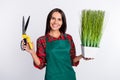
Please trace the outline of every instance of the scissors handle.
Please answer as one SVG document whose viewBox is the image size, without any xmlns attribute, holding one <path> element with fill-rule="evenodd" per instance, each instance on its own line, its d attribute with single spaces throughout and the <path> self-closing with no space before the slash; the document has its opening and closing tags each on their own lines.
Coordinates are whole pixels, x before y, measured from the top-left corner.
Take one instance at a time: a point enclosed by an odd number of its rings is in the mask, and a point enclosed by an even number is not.
<svg viewBox="0 0 120 80">
<path fill-rule="evenodd" d="M 26 50 L 22 47 L 25 45 L 27 45 L 27 41 L 28 40 L 24 39 L 22 40 L 20 46 L 22 51 L 23 49 L 23 51 Z"/>
<path fill-rule="evenodd" d="M 21 49 L 24 50 L 23 45 L 27 45 L 28 42 L 28 45 L 29 45 L 30 49 L 33 49 L 33 47 L 31 42 L 31 40 L 29 36 L 25 34 L 22 35 L 23 40 L 21 41 Z M 22 42 L 23 41 L 23 42 Z"/>
<path fill-rule="evenodd" d="M 32 45 L 30 37 L 27 35 L 27 39 L 26 39 L 28 44 L 31 50 L 32 48 L 33 50 L 33 45 Z"/>
<path fill-rule="evenodd" d="M 27 41 L 25 37 L 23 40 L 24 41 L 24 45 L 27 45 Z"/>
</svg>

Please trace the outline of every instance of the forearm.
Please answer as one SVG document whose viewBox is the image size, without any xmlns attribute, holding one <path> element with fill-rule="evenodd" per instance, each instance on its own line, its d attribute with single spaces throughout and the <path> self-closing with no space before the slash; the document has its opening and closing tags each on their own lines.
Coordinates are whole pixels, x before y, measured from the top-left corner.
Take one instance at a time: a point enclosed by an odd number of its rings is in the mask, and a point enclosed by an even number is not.
<svg viewBox="0 0 120 80">
<path fill-rule="evenodd" d="M 35 64 L 38 66 L 40 66 L 40 61 L 38 57 L 35 52 L 32 52 L 31 55 Z"/>
</svg>

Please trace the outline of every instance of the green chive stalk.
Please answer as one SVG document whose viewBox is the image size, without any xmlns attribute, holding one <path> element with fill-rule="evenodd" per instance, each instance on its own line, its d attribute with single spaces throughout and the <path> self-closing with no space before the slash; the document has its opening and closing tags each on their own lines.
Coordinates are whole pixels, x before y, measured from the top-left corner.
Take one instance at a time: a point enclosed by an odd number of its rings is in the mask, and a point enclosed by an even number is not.
<svg viewBox="0 0 120 80">
<path fill-rule="evenodd" d="M 93 47 L 99 47 L 100 41 L 102 36 L 103 26 L 105 12 L 100 10 L 83 10 L 82 13 L 82 17 L 81 32 L 81 40 L 82 46 Z"/>
</svg>

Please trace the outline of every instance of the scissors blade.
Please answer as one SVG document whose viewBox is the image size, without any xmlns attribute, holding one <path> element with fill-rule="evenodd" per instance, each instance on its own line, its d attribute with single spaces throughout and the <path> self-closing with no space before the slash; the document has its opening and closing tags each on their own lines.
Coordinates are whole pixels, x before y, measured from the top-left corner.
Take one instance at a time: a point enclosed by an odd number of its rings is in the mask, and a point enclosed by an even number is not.
<svg viewBox="0 0 120 80">
<path fill-rule="evenodd" d="M 25 20 L 24 22 L 24 17 L 23 15 L 22 26 L 22 34 L 25 34 L 24 24 Z"/>
<path fill-rule="evenodd" d="M 25 30 L 24 28 L 25 32 L 26 32 L 28 25 L 30 18 L 30 16 L 29 16 L 25 26 Z"/>
</svg>

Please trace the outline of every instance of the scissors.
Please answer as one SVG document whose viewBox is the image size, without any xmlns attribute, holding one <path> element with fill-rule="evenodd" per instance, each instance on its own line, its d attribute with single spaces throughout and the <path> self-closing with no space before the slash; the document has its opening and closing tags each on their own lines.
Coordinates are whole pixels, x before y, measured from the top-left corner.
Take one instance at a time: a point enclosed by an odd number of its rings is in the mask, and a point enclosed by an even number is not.
<svg viewBox="0 0 120 80">
<path fill-rule="evenodd" d="M 28 18 L 26 24 L 25 23 L 24 17 L 23 15 L 22 26 L 22 36 L 23 40 L 21 42 L 21 50 L 25 50 L 23 47 L 23 45 L 27 45 L 27 42 L 31 50 L 33 48 L 30 37 L 26 34 L 26 32 L 30 18 L 30 15 Z"/>
</svg>

